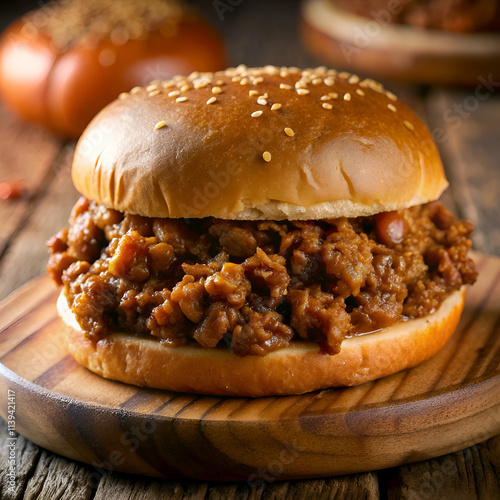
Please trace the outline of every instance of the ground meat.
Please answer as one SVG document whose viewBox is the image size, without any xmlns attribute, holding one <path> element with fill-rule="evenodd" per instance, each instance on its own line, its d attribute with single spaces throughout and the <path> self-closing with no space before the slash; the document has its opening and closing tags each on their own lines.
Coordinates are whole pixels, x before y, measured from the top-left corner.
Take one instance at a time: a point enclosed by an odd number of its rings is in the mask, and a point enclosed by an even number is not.
<svg viewBox="0 0 500 500">
<path fill-rule="evenodd" d="M 469 222 L 457 222 L 441 204 L 435 203 L 370 217 L 313 221 L 228 221 L 213 219 L 150 219 L 111 210 L 82 198 L 73 208 L 69 230 L 62 230 L 48 241 L 50 256 L 48 270 L 56 282 L 63 284 L 68 302 L 82 327 L 92 340 L 99 340 L 115 330 L 125 330 L 138 335 L 153 335 L 169 346 L 196 343 L 208 349 L 225 344 L 238 355 L 261 355 L 286 346 L 294 338 L 316 341 L 323 351 L 332 354 L 339 352 L 342 340 L 347 337 L 379 329 L 409 318 L 421 317 L 434 312 L 451 292 L 475 281 L 476 275 L 472 261 L 467 256 L 472 228 Z"/>
</svg>

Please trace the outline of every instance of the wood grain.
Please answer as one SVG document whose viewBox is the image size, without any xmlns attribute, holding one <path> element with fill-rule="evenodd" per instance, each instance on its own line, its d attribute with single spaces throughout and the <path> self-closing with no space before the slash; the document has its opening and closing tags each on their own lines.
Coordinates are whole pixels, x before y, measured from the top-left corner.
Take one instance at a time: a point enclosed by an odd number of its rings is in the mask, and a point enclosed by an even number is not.
<svg viewBox="0 0 500 500">
<path fill-rule="evenodd" d="M 43 196 L 33 198 L 26 209 L 28 213 L 21 222 L 23 231 L 18 234 L 14 233 L 5 252 L 0 261 L 0 299 L 27 281 L 44 272 L 48 255 L 45 243 L 50 236 L 66 225 L 72 207 L 78 197 L 77 193 L 72 184 L 69 173 L 74 148 L 74 144 L 67 144 L 47 166 L 49 170 L 50 183 L 48 186 L 43 184 L 40 188 Z"/>
<path fill-rule="evenodd" d="M 438 144 L 450 184 L 449 190 L 457 205 L 459 216 L 470 220 L 474 225 L 476 230 L 472 237 L 475 249 L 488 254 L 500 254 L 500 202 L 500 174 L 499 170 L 500 144 L 498 133 L 498 127 L 500 112 L 500 87 L 487 89 L 478 79 L 476 88 L 469 91 L 436 89 L 431 92 L 426 101 L 426 106 L 430 130 Z M 482 80 L 488 82 L 488 75 L 483 75 Z"/>
<path fill-rule="evenodd" d="M 25 124 L 9 114 L 4 108 L 0 105 L 0 182 L 6 182 L 19 181 L 25 191 L 19 199 L 0 202 L 0 257 L 16 233 L 23 227 L 38 199 L 52 179 L 55 173 L 55 161 L 63 143 L 37 127 Z"/>
<path fill-rule="evenodd" d="M 500 484 L 489 459 L 487 444 L 483 443 L 465 450 L 423 462 L 404 466 L 399 468 L 389 484 L 388 493 L 388 499 L 412 498 L 430 498 L 438 500 L 447 500 L 451 498 L 470 499 L 489 499 L 494 500 L 500 498 Z M 462 480 L 467 476 L 467 481 Z"/>
<path fill-rule="evenodd" d="M 207 480 L 240 480 L 252 483 L 273 482 L 279 479 L 329 476 L 397 466 L 446 454 L 485 440 L 500 432 L 500 269 L 500 258 L 478 257 L 480 280 L 470 290 L 462 320 L 456 333 L 442 351 L 422 365 L 381 380 L 352 388 L 322 391 L 298 396 L 254 399 L 213 397 L 172 393 L 135 387 L 101 378 L 76 364 L 66 351 L 60 323 L 54 305 L 58 291 L 45 276 L 29 285 L 0 307 L 9 311 L 2 322 L 0 354 L 0 387 L 15 390 L 20 415 L 18 431 L 43 447 L 98 468 L 168 477 L 191 477 Z M 25 295 L 31 299 L 31 308 L 26 309 Z M 0 405 L 3 417 L 6 408 Z"/>
<path fill-rule="evenodd" d="M 7 469 L 8 441 L 7 424 L 0 418 L 0 463 L 4 464 L 0 471 L 0 498 L 4 500 L 18 500 L 23 497 L 23 493 L 40 457 L 42 450 L 35 444 L 21 436 L 17 435 L 15 454 L 16 470 L 16 484 L 15 491 L 10 491 L 8 486 Z"/>
</svg>

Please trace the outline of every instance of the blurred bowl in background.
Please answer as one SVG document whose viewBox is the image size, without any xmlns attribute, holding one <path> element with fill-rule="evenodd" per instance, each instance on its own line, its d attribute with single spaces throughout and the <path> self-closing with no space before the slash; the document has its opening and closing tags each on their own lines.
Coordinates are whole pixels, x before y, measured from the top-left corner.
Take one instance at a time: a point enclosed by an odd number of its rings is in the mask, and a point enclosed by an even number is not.
<svg viewBox="0 0 500 500">
<path fill-rule="evenodd" d="M 62 0 L 49 3 L 27 14 L 10 25 L 3 33 L 0 40 L 0 97 L 6 106 L 24 120 L 40 124 L 57 134 L 66 137 L 77 138 L 97 112 L 121 93 L 137 85 L 144 86 L 155 80 L 166 80 L 177 74 L 185 74 L 195 71 L 215 71 L 227 66 L 227 57 L 223 41 L 212 27 L 198 15 L 175 0 Z"/>
<path fill-rule="evenodd" d="M 435 16 L 417 16 L 420 26 L 412 24 L 396 24 L 394 20 L 412 20 L 411 16 L 399 16 L 407 0 L 373 0 L 367 4 L 387 5 L 383 8 L 369 10 L 370 18 L 345 10 L 346 0 L 305 0 L 301 6 L 300 29 L 303 42 L 309 52 L 320 60 L 333 66 L 386 80 L 395 80 L 423 84 L 444 84 L 477 85 L 479 76 L 485 79 L 493 85 L 500 80 L 500 31 L 470 32 L 476 25 L 480 29 L 494 28 L 499 21 L 494 15 L 491 24 L 468 23 L 448 22 L 439 23 Z M 443 28 L 449 26 L 468 33 L 453 32 Z M 489 4 L 496 8 L 499 0 L 489 0 Z M 353 0 L 353 12 L 360 1 Z M 426 2 L 429 6 L 435 2 Z M 434 29 L 437 25 L 443 29 Z"/>
</svg>

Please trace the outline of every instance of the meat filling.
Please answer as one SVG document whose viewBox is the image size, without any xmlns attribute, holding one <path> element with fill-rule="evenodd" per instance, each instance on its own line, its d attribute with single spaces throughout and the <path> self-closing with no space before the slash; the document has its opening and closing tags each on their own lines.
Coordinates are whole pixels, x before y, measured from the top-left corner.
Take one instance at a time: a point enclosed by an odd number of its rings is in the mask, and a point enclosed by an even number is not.
<svg viewBox="0 0 500 500">
<path fill-rule="evenodd" d="M 51 255 L 47 269 L 56 282 L 63 285 L 68 302 L 82 328 L 96 341 L 117 330 L 128 331 L 137 335 L 152 335 L 173 346 L 196 342 L 207 349 L 226 344 L 237 355 L 262 355 L 288 345 L 293 338 L 316 341 L 323 351 L 332 354 L 339 352 L 342 339 L 383 328 L 411 318 L 421 317 L 434 312 L 449 294 L 477 278 L 473 263 L 467 256 L 473 226 L 468 222 L 459 222 L 438 202 L 369 217 L 312 221 L 235 221 L 212 219 L 153 219 L 116 211 L 82 198 L 73 208 L 69 230 L 62 230 L 48 242 Z"/>
</svg>

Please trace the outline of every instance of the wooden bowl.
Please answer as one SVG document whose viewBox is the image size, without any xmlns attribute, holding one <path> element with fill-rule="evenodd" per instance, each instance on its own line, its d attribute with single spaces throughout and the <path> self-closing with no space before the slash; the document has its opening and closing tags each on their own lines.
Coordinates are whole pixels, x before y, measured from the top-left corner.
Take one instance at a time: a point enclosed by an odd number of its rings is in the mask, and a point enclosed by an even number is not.
<svg viewBox="0 0 500 500">
<path fill-rule="evenodd" d="M 302 3 L 300 22 L 300 26 L 303 43 L 314 56 L 330 65 L 384 80 L 388 79 L 425 84 L 435 84 L 484 85 L 485 80 L 491 87 L 500 85 L 500 33 L 461 34 L 435 30 L 422 29 L 412 26 L 389 23 L 383 12 L 379 13 L 377 20 L 365 18 L 346 12 L 340 8 L 334 0 L 307 0 Z"/>
</svg>

